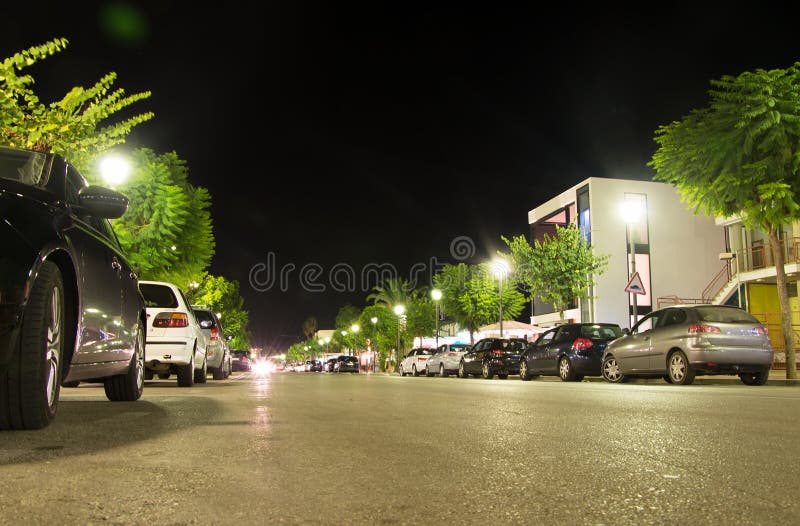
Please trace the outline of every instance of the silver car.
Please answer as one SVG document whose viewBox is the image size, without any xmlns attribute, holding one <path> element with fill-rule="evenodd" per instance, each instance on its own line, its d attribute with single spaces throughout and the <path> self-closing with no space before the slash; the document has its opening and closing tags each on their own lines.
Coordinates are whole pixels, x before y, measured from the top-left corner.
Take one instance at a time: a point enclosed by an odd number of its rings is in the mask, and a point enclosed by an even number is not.
<svg viewBox="0 0 800 526">
<path fill-rule="evenodd" d="M 443 377 L 453 374 L 457 374 L 462 356 L 472 347 L 468 344 L 462 343 L 454 343 L 452 344 L 444 344 L 439 346 L 436 351 L 426 362 L 426 376 L 433 376 L 437 374 Z"/>
<path fill-rule="evenodd" d="M 668 383 L 689 385 L 693 382 L 695 375 L 738 375 L 745 385 L 762 385 L 766 383 L 773 360 L 773 354 L 766 328 L 748 312 L 734 307 L 714 305 L 679 305 L 654 311 L 643 318 L 625 335 L 610 343 L 603 354 L 602 373 L 605 379 L 614 383 L 624 381 L 628 376 L 663 377 Z"/>
</svg>

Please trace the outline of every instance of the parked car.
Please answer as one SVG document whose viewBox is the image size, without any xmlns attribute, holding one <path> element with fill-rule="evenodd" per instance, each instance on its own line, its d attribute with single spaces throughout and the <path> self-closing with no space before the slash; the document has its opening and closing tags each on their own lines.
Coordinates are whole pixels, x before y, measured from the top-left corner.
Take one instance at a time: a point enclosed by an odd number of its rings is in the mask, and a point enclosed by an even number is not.
<svg viewBox="0 0 800 526">
<path fill-rule="evenodd" d="M 311 360 L 307 362 L 307 370 L 311 372 L 322 372 L 323 368 L 322 362 L 318 360 Z"/>
<path fill-rule="evenodd" d="M 103 382 L 107 398 L 114 401 L 133 401 L 139 399 L 143 390 L 145 343 L 145 311 L 136 276 L 125 257 L 108 219 L 120 217 L 126 210 L 129 201 L 122 194 L 105 188 L 89 185 L 74 166 L 58 155 L 0 147 L 0 320 L 0 429 L 35 429 L 47 426 L 56 416 L 62 383 L 77 385 L 80 381 Z"/>
<path fill-rule="evenodd" d="M 432 376 L 438 373 L 440 376 L 445 377 L 451 374 L 456 374 L 462 357 L 472 347 L 468 344 L 460 343 L 455 343 L 451 344 L 444 344 L 438 347 L 434 353 L 426 360 L 426 376 Z"/>
<path fill-rule="evenodd" d="M 334 368 L 335 372 L 348 372 L 359 373 L 359 365 L 358 358 L 355 356 L 340 355 L 336 360 L 335 366 Z"/>
<path fill-rule="evenodd" d="M 218 317 L 212 310 L 206 308 L 191 306 L 199 325 L 204 336 L 208 369 L 212 374 L 213 380 L 222 380 L 226 378 L 230 375 L 231 369 L 230 356 L 226 338 L 224 334 L 223 327 Z"/>
<path fill-rule="evenodd" d="M 162 379 L 168 379 L 173 374 L 177 374 L 178 385 L 182 387 L 190 387 L 195 383 L 206 383 L 207 366 L 205 338 L 193 311 L 183 293 L 176 285 L 164 282 L 140 281 L 139 287 L 144 297 L 147 313 L 147 342 L 145 368 L 145 378 L 152 379 L 155 373 Z"/>
<path fill-rule="evenodd" d="M 696 375 L 738 375 L 745 385 L 762 385 L 766 383 L 773 360 L 773 354 L 765 326 L 749 313 L 736 307 L 713 305 L 679 305 L 654 311 L 640 320 L 629 333 L 609 344 L 603 355 L 602 370 L 604 378 L 610 382 L 620 382 L 631 376 L 662 377 L 669 383 L 687 385 L 692 383 Z"/>
<path fill-rule="evenodd" d="M 608 343 L 622 336 L 622 330 L 617 324 L 599 323 L 572 323 L 559 326 L 544 333 L 533 343 L 529 344 L 522 357 L 520 364 L 520 379 L 529 380 L 540 375 L 558 375 L 562 381 L 580 381 L 585 376 L 601 376 L 602 355 Z"/>
<path fill-rule="evenodd" d="M 410 351 L 400 363 L 398 370 L 401 376 L 405 376 L 412 373 L 415 377 L 426 372 L 426 363 L 429 357 L 434 354 L 434 350 L 429 348 L 415 348 Z"/>
<path fill-rule="evenodd" d="M 251 360 L 249 351 L 241 350 L 230 350 L 231 360 L 231 367 L 232 371 L 250 371 L 252 367 L 253 361 Z"/>
<path fill-rule="evenodd" d="M 331 358 L 327 359 L 324 366 L 325 371 L 330 372 L 334 372 L 337 360 L 336 356 Z"/>
<path fill-rule="evenodd" d="M 458 376 L 465 379 L 468 375 L 481 376 L 487 379 L 493 378 L 495 374 L 501 379 L 505 379 L 512 374 L 519 374 L 520 359 L 528 342 L 524 339 L 516 338 L 505 339 L 501 338 L 486 338 L 480 340 L 467 352 L 463 356 L 459 364 Z"/>
</svg>

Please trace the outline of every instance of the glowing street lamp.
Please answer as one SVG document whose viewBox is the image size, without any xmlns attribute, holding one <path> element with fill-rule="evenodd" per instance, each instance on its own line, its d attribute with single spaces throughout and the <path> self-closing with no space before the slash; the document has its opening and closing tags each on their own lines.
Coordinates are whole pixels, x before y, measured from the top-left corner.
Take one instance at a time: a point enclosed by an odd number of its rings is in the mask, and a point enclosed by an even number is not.
<svg viewBox="0 0 800 526">
<path fill-rule="evenodd" d="M 106 183 L 113 187 L 120 185 L 127 179 L 131 169 L 130 165 L 124 157 L 116 155 L 112 155 L 103 158 L 99 164 L 100 173 Z"/>
<path fill-rule="evenodd" d="M 503 299 L 502 284 L 504 279 L 508 274 L 510 269 L 508 263 L 502 259 L 495 259 L 490 264 L 490 268 L 493 275 L 498 279 L 499 287 L 499 319 L 500 337 L 503 338 L 503 310 L 502 297 Z"/>
<path fill-rule="evenodd" d="M 435 315 L 436 319 L 435 338 L 435 345 L 438 350 L 439 328 L 440 309 L 439 302 L 442 297 L 442 291 L 438 289 L 433 289 L 431 292 L 431 296 L 435 304 Z"/>
</svg>

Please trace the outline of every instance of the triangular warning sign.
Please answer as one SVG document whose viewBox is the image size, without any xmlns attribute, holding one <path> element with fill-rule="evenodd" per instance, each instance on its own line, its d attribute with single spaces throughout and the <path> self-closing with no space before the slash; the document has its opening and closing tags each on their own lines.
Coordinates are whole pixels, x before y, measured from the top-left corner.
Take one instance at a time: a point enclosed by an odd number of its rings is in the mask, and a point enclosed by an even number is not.
<svg viewBox="0 0 800 526">
<path fill-rule="evenodd" d="M 629 293 L 644 295 L 647 295 L 642 281 L 637 271 L 631 278 L 624 290 Z"/>
</svg>

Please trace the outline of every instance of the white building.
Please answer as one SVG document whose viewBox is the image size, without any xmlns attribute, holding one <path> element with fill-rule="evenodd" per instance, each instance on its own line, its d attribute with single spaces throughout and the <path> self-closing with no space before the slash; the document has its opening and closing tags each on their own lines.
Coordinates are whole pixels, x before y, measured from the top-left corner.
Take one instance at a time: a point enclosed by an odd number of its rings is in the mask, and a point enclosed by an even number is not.
<svg viewBox="0 0 800 526">
<path fill-rule="evenodd" d="M 595 277 L 596 285 L 591 292 L 592 299 L 581 301 L 565 312 L 565 320 L 616 323 L 623 327 L 632 326 L 634 306 L 633 296 L 624 290 L 632 277 L 631 253 L 635 254 L 635 269 L 641 278 L 645 294 L 636 296 L 636 311 L 639 317 L 657 307 L 658 298 L 703 298 L 703 292 L 725 264 L 718 258 L 725 250 L 725 234 L 722 226 L 703 214 L 695 215 L 681 201 L 679 194 L 671 185 L 655 182 L 600 178 L 593 177 L 585 180 L 531 210 L 528 215 L 532 239 L 541 240 L 545 233 L 554 235 L 556 225 L 576 224 L 593 247 L 594 253 L 610 255 L 605 273 Z M 531 321 L 532 325 L 549 326 L 560 322 L 560 315 L 550 306 L 536 300 Z M 627 222 L 622 213 L 623 207 L 633 203 L 640 206 L 641 213 L 638 220 Z"/>
</svg>

